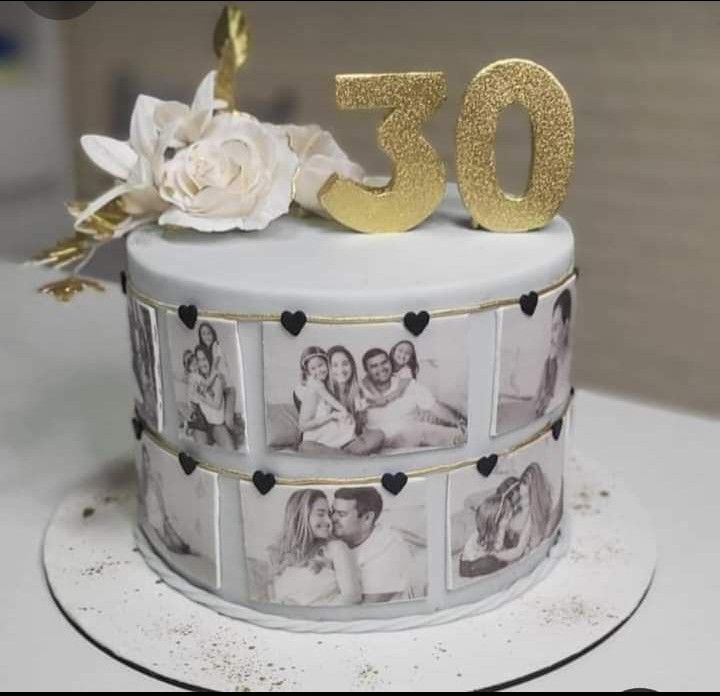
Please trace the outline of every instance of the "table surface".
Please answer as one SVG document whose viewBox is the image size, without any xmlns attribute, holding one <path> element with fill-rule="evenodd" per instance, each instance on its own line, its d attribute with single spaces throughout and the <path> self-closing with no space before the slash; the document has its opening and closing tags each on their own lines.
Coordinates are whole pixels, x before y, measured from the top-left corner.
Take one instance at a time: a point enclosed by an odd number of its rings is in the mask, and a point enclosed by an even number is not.
<svg viewBox="0 0 720 696">
<path fill-rule="evenodd" d="M 132 399 L 124 299 L 115 285 L 102 294 L 89 290 L 66 306 L 33 292 L 37 286 L 53 277 L 47 272 L 0 261 L 0 288 L 3 335 L 0 348 L 0 543 L 6 549 L 0 577 L 0 689 L 4 691 L 174 691 L 178 688 L 142 674 L 108 656 L 81 636 L 59 612 L 45 586 L 40 555 L 43 531 L 55 507 L 68 492 L 106 466 L 129 457 L 131 442 L 129 410 Z M 719 421 L 579 389 L 577 396 L 575 449 L 619 472 L 650 513 L 659 541 L 659 560 L 655 580 L 647 599 L 624 627 L 589 653 L 559 669 L 513 688 L 517 691 L 619 691 L 639 686 L 665 691 L 711 690 L 717 686 L 717 653 L 720 642 L 720 540 L 718 536 L 715 491 L 720 490 Z"/>
</svg>

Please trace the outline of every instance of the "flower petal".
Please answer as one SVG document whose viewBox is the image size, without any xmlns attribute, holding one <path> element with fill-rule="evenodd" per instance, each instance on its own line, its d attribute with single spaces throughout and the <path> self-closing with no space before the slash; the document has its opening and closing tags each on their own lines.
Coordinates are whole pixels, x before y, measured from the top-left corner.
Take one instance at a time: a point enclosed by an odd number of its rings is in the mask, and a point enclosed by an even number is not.
<svg viewBox="0 0 720 696">
<path fill-rule="evenodd" d="M 88 204 L 76 217 L 74 225 L 74 229 L 81 232 L 84 231 L 82 226 L 84 222 L 99 210 L 116 198 L 120 197 L 130 190 L 130 186 L 123 182 L 113 187 L 99 196 Z M 116 229 L 112 237 L 122 236 Z"/>
<path fill-rule="evenodd" d="M 137 99 L 131 116 L 130 133 L 130 144 L 137 154 L 150 159 L 154 150 L 157 139 L 158 128 L 155 124 L 154 117 L 155 110 L 163 101 L 146 95 L 140 95 Z"/>
<path fill-rule="evenodd" d="M 208 111 L 212 112 L 216 106 L 216 101 L 214 96 L 216 77 L 217 73 L 214 69 L 205 76 L 196 90 L 191 107 L 191 111 L 195 112 Z"/>
<path fill-rule="evenodd" d="M 85 153 L 92 162 L 102 170 L 119 179 L 127 179 L 130 171 L 137 161 L 137 155 L 127 142 L 120 141 L 116 139 L 99 135 L 85 135 L 80 138 L 81 145 Z"/>
</svg>

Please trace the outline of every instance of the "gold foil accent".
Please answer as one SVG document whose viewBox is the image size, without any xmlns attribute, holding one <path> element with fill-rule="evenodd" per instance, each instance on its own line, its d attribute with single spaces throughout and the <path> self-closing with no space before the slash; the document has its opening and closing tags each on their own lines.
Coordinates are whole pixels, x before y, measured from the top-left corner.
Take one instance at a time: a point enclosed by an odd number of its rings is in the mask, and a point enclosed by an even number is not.
<svg viewBox="0 0 720 696">
<path fill-rule="evenodd" d="M 62 268 L 81 260 L 86 257 L 93 243 L 88 236 L 77 231 L 74 236 L 60 240 L 52 247 L 44 250 L 33 256 L 32 262 L 54 268 Z"/>
<path fill-rule="evenodd" d="M 321 188 L 318 197 L 325 210 L 338 222 L 356 231 L 370 233 L 406 231 L 418 225 L 430 215 L 440 203 L 445 193 L 446 172 L 444 164 L 437 152 L 422 134 L 421 127 L 435 112 L 447 97 L 447 83 L 444 74 L 439 72 L 419 72 L 364 75 L 336 75 L 336 102 L 339 109 L 388 109 L 377 131 L 379 148 L 392 160 L 393 173 L 388 185 L 373 187 L 332 175 Z"/>
<path fill-rule="evenodd" d="M 116 228 L 127 219 L 128 215 L 124 208 L 122 197 L 117 197 L 88 217 L 77 226 L 77 231 L 86 235 L 98 241 L 108 241 L 113 238 Z M 66 208 L 71 215 L 76 218 L 80 216 L 87 204 L 75 201 L 66 203 Z"/>
<path fill-rule="evenodd" d="M 214 50 L 219 60 L 215 88 L 215 98 L 225 100 L 228 110 L 234 110 L 236 104 L 234 88 L 234 80 L 236 72 L 243 66 L 247 59 L 249 40 L 248 29 L 244 13 L 237 7 L 228 5 L 224 9 L 216 24 L 213 37 Z"/>
<path fill-rule="evenodd" d="M 456 164 L 459 190 L 464 204 L 472 216 L 473 225 L 497 232 L 534 230 L 544 226 L 552 219 L 565 197 L 573 165 L 574 151 L 574 122 L 571 102 L 561 83 L 545 68 L 527 60 L 511 59 L 496 62 L 482 69 L 467 87 L 456 127 Z M 497 180 L 495 152 L 498 117 L 503 109 L 516 101 L 528 111 L 532 129 L 532 161 L 526 193 L 519 197 L 504 193 Z"/>
<path fill-rule="evenodd" d="M 403 321 L 405 314 L 392 314 L 390 315 L 326 316 L 322 315 L 307 315 L 307 323 L 356 325 L 378 323 L 398 323 Z M 473 305 L 460 307 L 434 310 L 428 312 L 431 318 L 438 318 L 478 313 L 495 309 L 519 304 L 519 299 L 516 297 L 490 300 Z M 198 317 L 244 322 L 279 322 L 281 318 L 280 313 L 252 314 L 246 314 L 198 308 Z M 140 301 L 157 309 L 162 309 L 173 313 L 177 312 L 178 306 L 155 299 L 137 290 L 128 282 L 128 294 L 134 297 Z M 577 272 L 573 269 L 551 284 L 538 291 L 538 295 L 542 297 L 554 291 L 576 276 Z"/>
<path fill-rule="evenodd" d="M 275 477 L 277 485 L 294 486 L 330 485 L 332 486 L 377 484 L 381 482 L 382 475 L 358 477 L 333 477 L 295 478 Z M 499 457 L 511 455 L 534 444 L 551 433 L 553 424 L 557 420 L 566 416 L 574 397 L 570 395 L 561 412 L 551 421 L 547 423 L 538 431 L 517 444 L 503 450 L 493 452 Z M 458 469 L 476 465 L 481 455 L 476 457 L 461 460 L 446 464 L 431 466 L 404 472 L 408 478 L 422 477 L 433 474 L 446 474 Z M 221 475 L 245 481 L 252 481 L 253 472 L 246 473 L 198 460 L 198 468 Z M 171 444 L 163 437 L 144 424 L 144 433 L 159 447 L 176 458 L 181 452 Z"/>
<path fill-rule="evenodd" d="M 69 302 L 76 295 L 88 288 L 91 288 L 99 292 L 104 292 L 106 288 L 100 283 L 91 279 L 74 276 L 69 277 L 49 283 L 37 289 L 39 293 L 49 295 L 62 302 Z"/>
</svg>

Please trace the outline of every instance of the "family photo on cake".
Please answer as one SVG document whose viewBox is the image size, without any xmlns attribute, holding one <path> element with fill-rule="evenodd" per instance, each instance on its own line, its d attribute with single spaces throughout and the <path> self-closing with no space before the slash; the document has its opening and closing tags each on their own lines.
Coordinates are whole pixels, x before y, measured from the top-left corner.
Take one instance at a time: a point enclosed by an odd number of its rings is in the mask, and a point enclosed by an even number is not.
<svg viewBox="0 0 720 696">
<path fill-rule="evenodd" d="M 267 496 L 260 495 L 250 483 L 240 482 L 250 598 L 255 601 L 301 606 L 332 606 L 370 604 L 405 601 L 424 597 L 427 593 L 427 541 L 424 481 L 409 482 L 398 497 L 392 496 L 379 486 L 311 487 L 276 486 Z"/>
<path fill-rule="evenodd" d="M 457 470 L 450 475 L 448 498 L 449 571 L 448 576 L 450 589 L 464 586 L 503 569 L 529 555 L 557 532 L 563 511 L 563 493 L 562 478 L 564 443 L 547 434 L 539 441 L 514 453 L 501 457 L 491 475 L 485 478 L 473 466 Z"/>
<path fill-rule="evenodd" d="M 127 304 L 131 350 L 132 371 L 134 376 L 135 396 L 135 408 L 138 414 L 147 425 L 157 432 L 162 428 L 162 403 L 157 319 L 154 309 L 132 298 L 128 298 Z"/>
<path fill-rule="evenodd" d="M 494 420 L 494 434 L 500 434 L 520 428 L 552 412 L 565 403 L 569 397 L 571 385 L 572 325 L 574 313 L 574 280 L 554 292 L 540 298 L 532 316 L 526 315 L 519 306 L 506 307 L 498 310 L 497 321 L 499 341 Z"/>
<path fill-rule="evenodd" d="M 280 327 L 266 324 L 264 330 L 265 384 L 268 444 L 271 449 L 295 452 L 306 455 L 357 455 L 390 454 L 429 448 L 447 448 L 464 445 L 467 433 L 467 381 L 466 322 L 452 318 L 432 322 L 419 337 L 412 336 L 401 324 L 380 324 L 357 326 L 307 325 L 298 337 L 291 336 Z"/>
<path fill-rule="evenodd" d="M 173 568 L 206 587 L 215 588 L 219 585 L 218 549 L 217 475 L 200 469 L 194 470 L 192 478 L 186 476 L 175 458 L 145 436 L 140 443 L 140 455 L 137 461 L 139 525 L 154 550 Z"/>
<path fill-rule="evenodd" d="M 246 434 L 241 355 L 236 323 L 224 320 L 199 321 L 191 331 L 176 316 L 168 315 L 168 331 L 179 436 L 183 439 L 232 451 L 245 449 Z"/>
</svg>

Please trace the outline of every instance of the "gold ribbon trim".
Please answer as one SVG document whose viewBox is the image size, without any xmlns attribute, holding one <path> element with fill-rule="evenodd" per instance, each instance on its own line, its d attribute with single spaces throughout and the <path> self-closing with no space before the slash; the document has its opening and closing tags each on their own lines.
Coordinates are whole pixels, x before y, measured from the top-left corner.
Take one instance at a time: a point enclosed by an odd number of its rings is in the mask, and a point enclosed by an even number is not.
<svg viewBox="0 0 720 696">
<path fill-rule="evenodd" d="M 336 477 L 296 478 L 275 477 L 276 485 L 297 486 L 328 485 L 332 486 L 377 484 L 381 482 L 382 474 L 372 476 L 340 478 Z M 554 422 L 565 417 L 574 397 L 570 395 L 561 412 L 557 417 L 531 436 L 511 447 L 493 452 L 499 457 L 507 456 L 534 444 L 550 433 Z M 440 473 L 449 473 L 457 469 L 475 465 L 481 456 L 462 460 L 447 464 L 431 466 L 404 472 L 409 479 Z M 210 472 L 244 481 L 251 482 L 254 472 L 246 473 L 205 462 L 196 459 L 199 468 Z M 143 431 L 155 444 L 173 457 L 177 457 L 181 451 L 177 449 L 160 435 L 144 425 Z"/>
<path fill-rule="evenodd" d="M 347 325 L 402 322 L 405 314 L 391 314 L 389 315 L 342 316 L 308 315 L 306 322 L 320 324 L 343 324 Z M 519 298 L 504 298 L 506 299 L 489 300 L 478 304 L 454 308 L 432 310 L 428 312 L 431 318 L 436 318 L 479 313 L 495 309 L 519 304 Z M 217 319 L 224 319 L 241 322 L 280 322 L 281 315 L 276 313 L 260 314 L 245 314 L 203 309 L 198 308 L 198 317 Z M 149 306 L 176 313 L 179 306 L 155 299 L 139 291 L 128 281 L 127 290 L 129 295 Z M 577 269 L 574 268 L 558 280 L 538 291 L 538 295 L 542 297 L 556 290 L 569 281 L 577 277 Z"/>
</svg>

